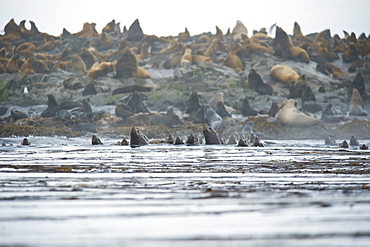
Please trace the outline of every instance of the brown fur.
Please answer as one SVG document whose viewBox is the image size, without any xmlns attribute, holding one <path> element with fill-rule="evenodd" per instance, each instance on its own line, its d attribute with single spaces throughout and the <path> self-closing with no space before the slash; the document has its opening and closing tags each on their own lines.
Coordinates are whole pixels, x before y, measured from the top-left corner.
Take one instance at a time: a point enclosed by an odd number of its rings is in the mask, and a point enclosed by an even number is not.
<svg viewBox="0 0 370 247">
<path fill-rule="evenodd" d="M 185 30 L 186 31 L 179 33 L 178 37 L 179 41 L 184 41 L 188 40 L 191 36 L 190 37 L 190 33 L 186 27 Z"/>
<path fill-rule="evenodd" d="M 224 103 L 224 94 L 221 92 L 216 93 L 211 99 L 210 99 L 208 103 L 213 109 L 217 109 L 217 105 L 219 101 L 220 102 Z M 225 110 L 226 108 L 227 112 L 231 113 L 232 112 L 236 110 L 231 107 L 225 105 Z"/>
<path fill-rule="evenodd" d="M 223 38 L 223 36 L 224 36 L 222 31 L 217 25 L 216 28 L 216 33 L 214 37 L 217 38 Z"/>
<path fill-rule="evenodd" d="M 330 60 L 332 60 L 339 59 L 339 55 L 333 52 L 329 51 L 328 46 L 329 45 L 325 42 L 317 42 L 317 54 L 322 56 Z"/>
<path fill-rule="evenodd" d="M 54 38 L 49 35 L 45 34 L 44 37 L 43 42 L 45 43 L 42 45 L 37 47 L 36 50 L 39 51 L 50 51 L 54 49 L 56 45 Z"/>
<path fill-rule="evenodd" d="M 103 50 L 107 50 L 112 48 L 113 47 L 113 43 L 112 42 L 109 38 L 107 34 L 107 32 L 103 32 L 100 36 L 98 40 L 96 41 L 94 41 L 89 45 L 95 47 L 96 49 Z"/>
<path fill-rule="evenodd" d="M 276 65 L 272 67 L 270 71 L 270 77 L 275 80 L 282 82 L 290 86 L 291 82 L 295 82 L 299 80 L 300 77 L 297 72 L 290 67 L 286 65 Z"/>
<path fill-rule="evenodd" d="M 19 69 L 18 72 L 22 74 L 35 74 L 34 70 L 33 69 L 33 59 L 35 58 L 31 57 L 27 59 Z"/>
<path fill-rule="evenodd" d="M 351 42 L 345 50 L 342 55 L 342 60 L 345 62 L 353 62 L 357 60 L 359 60 L 359 51 L 358 53 L 357 48 L 355 44 L 356 43 Z"/>
<path fill-rule="evenodd" d="M 21 34 L 21 30 L 19 26 L 15 23 L 14 19 L 11 19 L 5 26 L 4 30 L 5 34 L 4 36 L 0 37 L 0 40 L 5 40 L 14 41 L 22 39 Z"/>
<path fill-rule="evenodd" d="M 180 51 L 181 50 L 181 46 L 177 39 L 178 38 L 175 38 L 171 37 L 170 42 L 168 46 L 160 50 L 157 54 L 168 54 Z"/>
<path fill-rule="evenodd" d="M 222 65 L 226 66 L 233 69 L 237 72 L 239 72 L 243 71 L 243 64 L 240 58 L 233 52 L 229 52 L 228 55 L 224 61 Z"/>
<path fill-rule="evenodd" d="M 72 35 L 82 38 L 99 37 L 99 33 L 95 30 L 96 23 L 84 23 L 83 28 L 81 31 L 74 34 Z"/>
<path fill-rule="evenodd" d="M 114 32 L 116 23 L 115 22 L 114 18 L 112 21 L 107 24 L 106 25 L 102 30 L 102 33 L 107 33 Z"/>
<path fill-rule="evenodd" d="M 273 45 L 274 53 L 275 55 L 280 56 L 284 59 L 288 59 L 307 63 L 309 62 L 309 57 L 307 53 L 304 49 L 297 47 L 294 46 L 290 38 L 283 29 L 277 26 L 276 29 L 276 34 L 272 44 Z"/>
<path fill-rule="evenodd" d="M 328 62 L 326 63 L 326 67 L 327 67 L 329 72 L 331 73 L 334 78 L 341 79 L 346 79 L 350 77 L 350 74 L 347 72 L 338 67 L 332 63 Z"/>
<path fill-rule="evenodd" d="M 26 42 L 21 44 L 15 48 L 15 53 L 17 53 L 21 55 L 25 55 L 28 51 L 33 52 L 36 48 L 36 47 L 33 43 L 29 42 Z"/>
<path fill-rule="evenodd" d="M 33 71 L 34 69 L 35 73 L 38 73 L 45 74 L 50 72 L 50 70 L 46 63 L 43 61 L 38 59 L 34 59 L 33 62 Z"/>
<path fill-rule="evenodd" d="M 70 64 L 70 61 L 60 61 L 62 62 L 57 62 L 53 67 L 53 68 L 62 70 L 67 71 L 68 68 Z"/>
<path fill-rule="evenodd" d="M 296 21 L 294 24 L 293 35 L 293 41 L 294 45 L 298 46 L 302 44 L 312 44 L 314 42 L 311 38 L 304 36 L 299 25 Z"/>
<path fill-rule="evenodd" d="M 115 67 L 116 73 L 116 77 L 132 77 L 145 78 L 149 78 L 150 76 L 148 72 L 144 69 L 138 66 L 138 63 L 137 58 L 133 52 L 131 48 L 127 48 L 117 62 Z"/>
<path fill-rule="evenodd" d="M 316 35 L 315 40 L 316 43 L 321 42 L 326 42 L 328 44 L 329 50 L 332 46 L 333 42 L 333 40 L 331 36 L 330 29 L 327 29 L 321 32 Z"/>
<path fill-rule="evenodd" d="M 20 57 L 20 55 L 18 54 L 14 54 L 8 61 L 8 62 L 5 67 L 8 73 L 14 73 L 18 72 L 19 68 L 18 64 L 18 60 Z"/>
<path fill-rule="evenodd" d="M 293 99 L 288 99 L 280 106 L 275 116 L 275 122 L 276 122 L 283 125 L 294 127 L 309 127 L 317 125 L 321 122 L 320 120 L 313 117 L 307 115 L 297 110 L 296 107 L 298 105 L 298 101 Z"/>
<path fill-rule="evenodd" d="M 201 55 L 192 55 L 192 62 L 195 64 L 199 64 L 205 62 L 213 62 L 212 58 L 210 57 L 205 56 Z"/>
<path fill-rule="evenodd" d="M 365 57 L 366 56 L 370 56 L 370 40 L 367 40 L 364 44 L 361 51 L 361 56 Z"/>
<path fill-rule="evenodd" d="M 34 24 L 32 25 L 33 21 L 32 23 L 30 20 L 31 26 L 32 24 L 31 30 L 27 30 L 25 27 L 25 22 L 27 21 L 23 20 L 22 20 L 19 25 L 19 26 L 21 33 L 22 38 L 26 39 L 34 36 L 39 34 L 39 30 L 38 32 L 37 28 L 34 28 Z"/>
<path fill-rule="evenodd" d="M 140 61 L 150 57 L 150 52 L 149 54 L 148 46 L 147 42 L 144 42 L 141 46 L 140 54 L 137 55 L 138 60 Z"/>
<path fill-rule="evenodd" d="M 87 73 L 87 77 L 89 77 L 95 79 L 102 76 L 105 76 L 110 72 L 114 71 L 115 66 L 116 62 L 104 62 L 98 63 L 98 62 L 94 64 Z"/>
<path fill-rule="evenodd" d="M 85 49 L 78 55 L 81 57 L 85 64 L 87 69 L 90 69 L 92 65 L 99 61 L 99 56 L 97 51 L 92 47 L 90 47 Z"/>
</svg>

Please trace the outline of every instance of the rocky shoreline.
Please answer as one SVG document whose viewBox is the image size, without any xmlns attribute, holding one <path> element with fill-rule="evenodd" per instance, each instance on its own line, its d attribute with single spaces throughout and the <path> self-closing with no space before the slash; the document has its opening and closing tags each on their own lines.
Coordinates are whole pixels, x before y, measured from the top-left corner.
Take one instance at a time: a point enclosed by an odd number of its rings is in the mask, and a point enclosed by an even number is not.
<svg viewBox="0 0 370 247">
<path fill-rule="evenodd" d="M 158 37 L 144 34 L 137 20 L 127 29 L 117 31 L 117 24 L 108 23 L 101 33 L 96 32 L 94 25 L 85 23 L 83 30 L 76 34 L 70 34 L 65 30 L 59 38 L 36 31 L 29 37 L 14 38 L 10 35 L 25 33 L 20 25 L 9 23 L 4 36 L 0 36 L 1 64 L 4 70 L 0 75 L 0 136 L 84 136 L 92 133 L 120 138 L 129 136 L 130 126 L 137 127 L 150 138 L 164 138 L 170 134 L 184 138 L 191 133 L 202 136 L 202 124 L 211 124 L 204 118 L 196 118 L 196 112 L 187 113 L 189 100 L 193 92 L 197 93 L 200 109 L 218 93 L 223 92 L 222 104 L 232 110 L 222 116 L 223 126 L 216 130 L 225 141 L 232 134 L 238 137 L 246 122 L 253 121 L 253 131 L 263 133 L 262 139 L 323 139 L 327 136 L 337 139 L 348 139 L 352 136 L 362 139 L 370 139 L 370 122 L 367 115 L 349 115 L 350 91 L 357 87 L 361 94 L 364 112 L 370 112 L 370 107 L 367 86 L 370 80 L 369 54 L 364 52 L 370 41 L 365 35 L 357 38 L 352 35 L 340 39 L 344 51 L 335 51 L 335 36 L 327 36 L 329 50 L 339 56 L 335 59 L 327 57 L 320 50 L 320 43 L 317 38 L 321 33 L 304 36 L 311 39 L 315 44 L 294 43 L 295 47 L 306 48 L 310 62 L 303 62 L 291 57 L 278 55 L 274 46 L 277 38 L 272 38 L 261 30 L 248 37 L 246 33 L 236 41 L 234 29 L 224 34 L 218 28 L 216 34 L 206 33 L 192 36 L 186 31 L 175 37 Z M 302 108 L 302 92 L 294 98 L 299 102 L 297 109 L 320 120 L 324 108 L 330 103 L 338 122 L 324 122 L 319 125 L 307 127 L 284 126 L 268 114 L 274 101 L 280 107 L 292 94 L 295 82 L 287 84 L 271 77 L 270 70 L 274 65 L 287 65 L 300 76 L 305 75 L 304 88 L 310 87 L 315 97 L 315 102 L 321 110 L 314 112 Z M 261 93 L 252 88 L 249 76 L 253 67 L 264 83 L 272 86 L 272 94 Z M 344 62 L 343 55 L 352 44 L 357 46 L 357 58 Z M 50 106 L 48 95 L 54 96 L 59 108 L 48 117 L 43 112 Z M 15 73 L 7 70 L 9 61 L 15 54 L 19 54 L 18 69 Z M 241 69 L 225 62 L 230 59 L 230 53 L 235 54 L 242 64 Z M 76 57 L 81 58 L 85 67 L 82 73 L 71 65 Z M 244 103 L 246 99 L 256 114 L 246 114 Z M 187 48 L 192 50 L 192 62 L 186 62 L 184 55 Z M 10 114 L 14 109 L 27 115 L 19 119 Z M 38 71 L 37 62 L 47 66 L 45 73 Z M 24 70 L 26 61 L 32 62 L 33 71 Z M 53 41 L 52 48 L 45 47 L 49 39 Z M 54 58 L 67 52 L 66 59 Z M 105 70 L 98 67 L 107 65 L 112 69 Z M 65 69 L 60 67 L 64 61 L 67 65 Z M 353 70 L 354 62 L 361 63 Z M 290 39 L 297 40 L 297 33 Z M 335 71 L 328 65 L 335 64 Z"/>
</svg>

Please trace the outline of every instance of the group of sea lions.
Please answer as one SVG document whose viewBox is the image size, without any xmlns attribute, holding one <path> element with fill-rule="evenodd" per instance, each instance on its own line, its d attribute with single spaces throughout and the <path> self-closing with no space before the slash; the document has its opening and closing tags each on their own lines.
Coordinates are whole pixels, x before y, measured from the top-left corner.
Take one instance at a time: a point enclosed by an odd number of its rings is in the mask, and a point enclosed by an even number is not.
<svg viewBox="0 0 370 247">
<path fill-rule="evenodd" d="M 343 80 L 342 87 L 348 88 L 349 108 L 349 115 L 366 116 L 363 98 L 367 99 L 364 78 L 360 69 L 367 68 L 370 55 L 370 39 L 363 33 L 357 38 L 355 34 L 344 32 L 344 39 L 336 35 L 332 36 L 329 29 L 313 35 L 303 35 L 299 23 L 294 23 L 293 35 L 289 36 L 281 27 L 275 26 L 275 38 L 270 37 L 264 28 L 249 36 L 247 28 L 241 21 L 237 21 L 234 28 L 225 34 L 217 27 L 215 35 L 207 33 L 193 37 L 187 28 L 176 37 L 160 37 L 144 34 L 137 19 L 127 30 L 125 26 L 123 32 L 114 19 L 106 25 L 100 34 L 95 28 L 95 23 L 84 23 L 82 31 L 71 34 L 65 28 L 59 37 L 40 32 L 32 21 L 30 31 L 25 26 L 25 21 L 21 21 L 19 25 L 12 18 L 4 29 L 4 35 L 0 36 L 0 73 L 41 74 L 53 73 L 61 70 L 76 74 L 80 74 L 93 79 L 110 76 L 116 78 L 149 78 L 150 74 L 146 68 L 163 69 L 176 68 L 211 63 L 225 66 L 240 74 L 248 70 L 248 87 L 258 94 L 271 96 L 275 93 L 273 87 L 264 81 L 255 68 L 246 69 L 245 60 L 255 56 L 274 56 L 282 60 L 282 64 L 268 67 L 270 78 L 290 89 L 288 99 L 279 106 L 273 101 L 268 115 L 281 125 L 296 127 L 308 127 L 338 120 L 332 112 L 330 104 L 324 109 L 318 104 L 310 86 L 307 82 L 307 76 L 299 73 L 289 66 L 284 64 L 283 61 L 290 60 L 302 63 L 316 62 L 318 72 Z M 192 123 L 205 123 L 215 130 L 227 127 L 227 120 L 235 110 L 232 106 L 225 105 L 222 92 L 218 92 L 208 103 L 201 106 L 194 90 L 187 102 L 186 114 L 192 115 Z M 57 117 L 66 121 L 66 126 L 76 131 L 98 132 L 91 121 L 99 117 L 91 111 L 87 100 L 77 104 L 58 104 L 53 95 L 48 95 L 48 106 L 40 117 Z M 139 112 L 149 113 L 150 112 L 143 102 L 143 98 L 138 90 L 145 90 L 144 86 L 133 90 L 124 103 L 117 105 L 115 115 L 125 119 Z M 173 111 L 169 110 L 166 115 L 150 119 L 152 124 L 163 124 L 170 127 L 183 123 Z M 240 110 L 243 116 L 255 116 L 259 113 L 249 105 L 250 98 L 245 97 Z M 25 114 L 15 109 L 10 112 L 14 121 L 25 118 Z M 333 62 L 338 60 L 351 64 L 349 71 L 344 71 Z M 79 87 L 78 83 L 66 80 L 62 83 L 66 89 Z M 68 114 L 79 117 L 83 116 L 90 121 L 80 123 Z M 322 111 L 321 120 L 308 114 Z M 303 112 L 297 109 L 300 98 Z M 89 84 L 91 91 L 95 90 L 93 84 Z"/>
</svg>

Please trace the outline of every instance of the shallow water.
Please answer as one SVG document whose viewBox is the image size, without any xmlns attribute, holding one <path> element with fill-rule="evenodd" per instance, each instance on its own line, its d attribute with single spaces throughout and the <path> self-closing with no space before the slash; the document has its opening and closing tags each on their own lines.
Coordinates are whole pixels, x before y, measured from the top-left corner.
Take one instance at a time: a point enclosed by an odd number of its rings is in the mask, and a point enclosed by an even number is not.
<svg viewBox="0 0 370 247">
<path fill-rule="evenodd" d="M 0 147 L 0 246 L 212 246 L 370 246 L 370 184 L 369 151 L 351 147 L 347 149 L 323 145 L 324 141 L 311 140 L 299 141 L 265 141 L 265 148 L 225 146 L 196 146 L 152 145 L 135 148 L 124 146 L 112 146 L 117 140 L 103 138 L 104 146 L 92 146 L 90 138 L 65 138 L 29 137 L 32 146 L 19 146 L 22 138 L 1 138 L 0 142 L 8 145 Z M 360 140 L 361 144 L 369 144 L 369 140 Z"/>
</svg>

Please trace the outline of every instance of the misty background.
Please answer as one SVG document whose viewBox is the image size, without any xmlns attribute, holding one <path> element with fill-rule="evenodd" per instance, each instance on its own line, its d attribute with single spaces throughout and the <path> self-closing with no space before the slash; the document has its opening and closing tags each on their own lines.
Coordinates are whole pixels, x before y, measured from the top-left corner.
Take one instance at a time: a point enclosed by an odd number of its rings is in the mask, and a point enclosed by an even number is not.
<svg viewBox="0 0 370 247">
<path fill-rule="evenodd" d="M 161 36 L 176 35 L 187 27 L 191 35 L 207 32 L 215 33 L 216 24 L 225 34 L 228 28 L 233 28 L 237 20 L 241 20 L 247 28 L 251 36 L 253 29 L 258 30 L 263 27 L 268 28 L 275 23 L 284 29 L 288 34 L 292 34 L 294 22 L 297 21 L 301 27 L 303 34 L 318 32 L 330 28 L 332 35 L 337 34 L 343 38 L 343 31 L 354 32 L 359 36 L 363 31 L 368 36 L 370 31 L 370 0 L 308 0 L 304 1 L 290 0 L 281 0 L 237 1 L 233 0 L 223 1 L 201 1 L 197 0 L 177 1 L 162 0 L 152 1 L 141 1 L 81 0 L 77 1 L 71 0 L 58 1 L 42 0 L 15 0 L 11 1 L 2 1 L 0 11 L 0 33 L 12 17 L 18 25 L 21 20 L 27 20 L 26 27 L 30 27 L 28 20 L 33 20 L 40 31 L 57 36 L 61 34 L 64 27 L 71 33 L 81 31 L 84 22 L 96 22 L 96 30 L 100 33 L 103 27 L 109 22 L 114 19 L 121 24 L 121 30 L 124 26 L 129 27 L 138 18 L 145 34 Z"/>
</svg>

